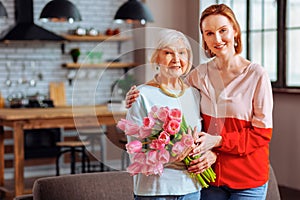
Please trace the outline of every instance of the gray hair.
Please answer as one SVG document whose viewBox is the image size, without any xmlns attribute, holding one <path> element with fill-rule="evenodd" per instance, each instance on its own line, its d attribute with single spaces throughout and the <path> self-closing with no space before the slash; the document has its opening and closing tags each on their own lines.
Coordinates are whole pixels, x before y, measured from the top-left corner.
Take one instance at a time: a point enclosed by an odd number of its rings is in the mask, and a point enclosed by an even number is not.
<svg viewBox="0 0 300 200">
<path fill-rule="evenodd" d="M 154 51 L 151 56 L 150 63 L 154 64 L 158 64 L 156 62 L 158 56 L 159 50 L 168 47 L 177 43 L 178 43 L 178 39 L 179 40 L 183 41 L 188 53 L 188 66 L 186 70 L 183 75 L 186 75 L 190 70 L 192 66 L 193 55 L 190 43 L 187 38 L 184 34 L 178 31 L 171 29 L 162 29 L 159 34 L 159 38 L 155 48 Z"/>
</svg>

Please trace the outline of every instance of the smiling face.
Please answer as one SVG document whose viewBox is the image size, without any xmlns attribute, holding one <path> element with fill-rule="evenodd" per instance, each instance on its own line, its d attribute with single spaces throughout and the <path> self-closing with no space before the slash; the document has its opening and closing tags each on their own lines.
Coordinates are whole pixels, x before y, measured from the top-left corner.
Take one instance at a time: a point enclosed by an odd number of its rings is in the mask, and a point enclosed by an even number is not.
<svg viewBox="0 0 300 200">
<path fill-rule="evenodd" d="M 210 48 L 206 42 L 206 40 L 209 42 L 207 35 L 204 35 L 204 29 L 211 31 L 214 33 L 214 29 L 220 28 L 224 25 L 228 25 L 230 31 L 234 29 L 234 40 L 233 44 L 237 44 L 234 46 L 235 52 L 235 54 L 240 54 L 242 51 L 242 45 L 241 30 L 238 22 L 232 9 L 225 4 L 213 4 L 205 9 L 202 13 L 200 19 L 200 29 L 202 36 L 203 43 L 202 44 L 205 51 L 206 55 L 209 59 L 217 55 L 213 52 L 214 48 L 210 49 Z M 205 21 L 205 26 L 203 25 L 204 23 Z"/>
<path fill-rule="evenodd" d="M 182 75 L 184 74 L 188 67 L 189 59 L 188 52 L 185 46 L 183 41 L 179 40 L 177 43 L 164 48 L 158 50 L 157 60 L 156 61 L 160 66 L 160 71 L 161 75 L 162 75 L 169 78 L 177 78 Z"/>
<path fill-rule="evenodd" d="M 214 54 L 218 57 L 219 56 L 234 55 L 235 53 L 234 42 L 235 44 L 235 38 L 237 34 L 233 27 L 233 26 L 228 19 L 228 18 L 222 15 L 210 15 L 205 18 L 202 23 L 203 38 L 206 43 L 207 46 L 213 54 Z"/>
</svg>

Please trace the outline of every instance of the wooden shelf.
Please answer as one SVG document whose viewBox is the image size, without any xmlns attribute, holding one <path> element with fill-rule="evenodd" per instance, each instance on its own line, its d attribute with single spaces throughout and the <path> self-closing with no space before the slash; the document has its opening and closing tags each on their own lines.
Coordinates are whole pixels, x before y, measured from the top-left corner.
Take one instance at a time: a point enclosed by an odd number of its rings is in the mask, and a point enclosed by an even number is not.
<svg viewBox="0 0 300 200">
<path fill-rule="evenodd" d="M 66 40 L 73 41 L 114 41 L 119 42 L 126 41 L 131 39 L 131 37 L 127 36 L 114 35 L 112 36 L 101 35 L 93 36 L 84 36 L 74 35 L 70 35 L 66 34 L 68 35 L 62 35 Z"/>
<path fill-rule="evenodd" d="M 35 43 L 44 44 L 45 42 L 48 43 L 60 43 L 68 41 L 66 39 L 64 40 L 6 40 L 0 41 L 0 43 L 2 43 L 6 45 L 13 44 L 25 44 L 32 43 L 30 44 Z"/>
<path fill-rule="evenodd" d="M 135 67 L 136 65 L 136 63 L 132 63 L 114 62 L 107 62 L 103 63 L 67 63 L 63 64 L 63 67 L 70 68 L 70 69 L 87 68 L 104 68 L 102 69 L 107 68 L 126 68 Z"/>
</svg>

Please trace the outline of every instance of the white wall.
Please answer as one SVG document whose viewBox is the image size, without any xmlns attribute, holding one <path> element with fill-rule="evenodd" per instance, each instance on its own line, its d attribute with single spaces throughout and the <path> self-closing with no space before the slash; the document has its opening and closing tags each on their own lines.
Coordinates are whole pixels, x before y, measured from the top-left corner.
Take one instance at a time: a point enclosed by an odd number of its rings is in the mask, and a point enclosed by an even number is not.
<svg viewBox="0 0 300 200">
<path fill-rule="evenodd" d="M 187 3 L 186 1 L 178 0 L 166 0 L 162 1 L 156 0 L 148 0 L 147 3 L 154 17 L 155 22 L 147 24 L 150 27 L 159 27 L 170 28 L 175 29 L 179 31 L 186 32 L 187 28 Z"/>
</svg>

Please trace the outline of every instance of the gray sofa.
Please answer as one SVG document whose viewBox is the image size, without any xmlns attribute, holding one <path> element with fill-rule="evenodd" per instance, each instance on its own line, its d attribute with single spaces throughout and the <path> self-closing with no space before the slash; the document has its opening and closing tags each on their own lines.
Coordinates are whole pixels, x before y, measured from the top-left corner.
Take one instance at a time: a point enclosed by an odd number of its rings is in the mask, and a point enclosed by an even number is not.
<svg viewBox="0 0 300 200">
<path fill-rule="evenodd" d="M 68 175 L 52 177 L 47 177 L 38 179 L 34 182 L 32 195 L 25 195 L 14 198 L 16 200 L 82 200 L 125 200 L 129 200 L 133 199 L 133 181 L 131 176 L 127 172 L 121 171 L 113 171 L 109 172 L 86 173 L 82 174 Z"/>
<path fill-rule="evenodd" d="M 106 172 L 92 173 L 69 175 L 55 177 L 41 178 L 35 181 L 33 188 L 33 194 L 20 196 L 15 198 L 15 200 L 133 200 L 133 183 L 132 178 L 127 172 L 117 171 L 113 171 L 111 172 Z M 267 196 L 266 200 L 280 200 L 280 197 L 278 188 L 277 181 L 272 168 L 270 170 L 270 177 Z"/>
</svg>

